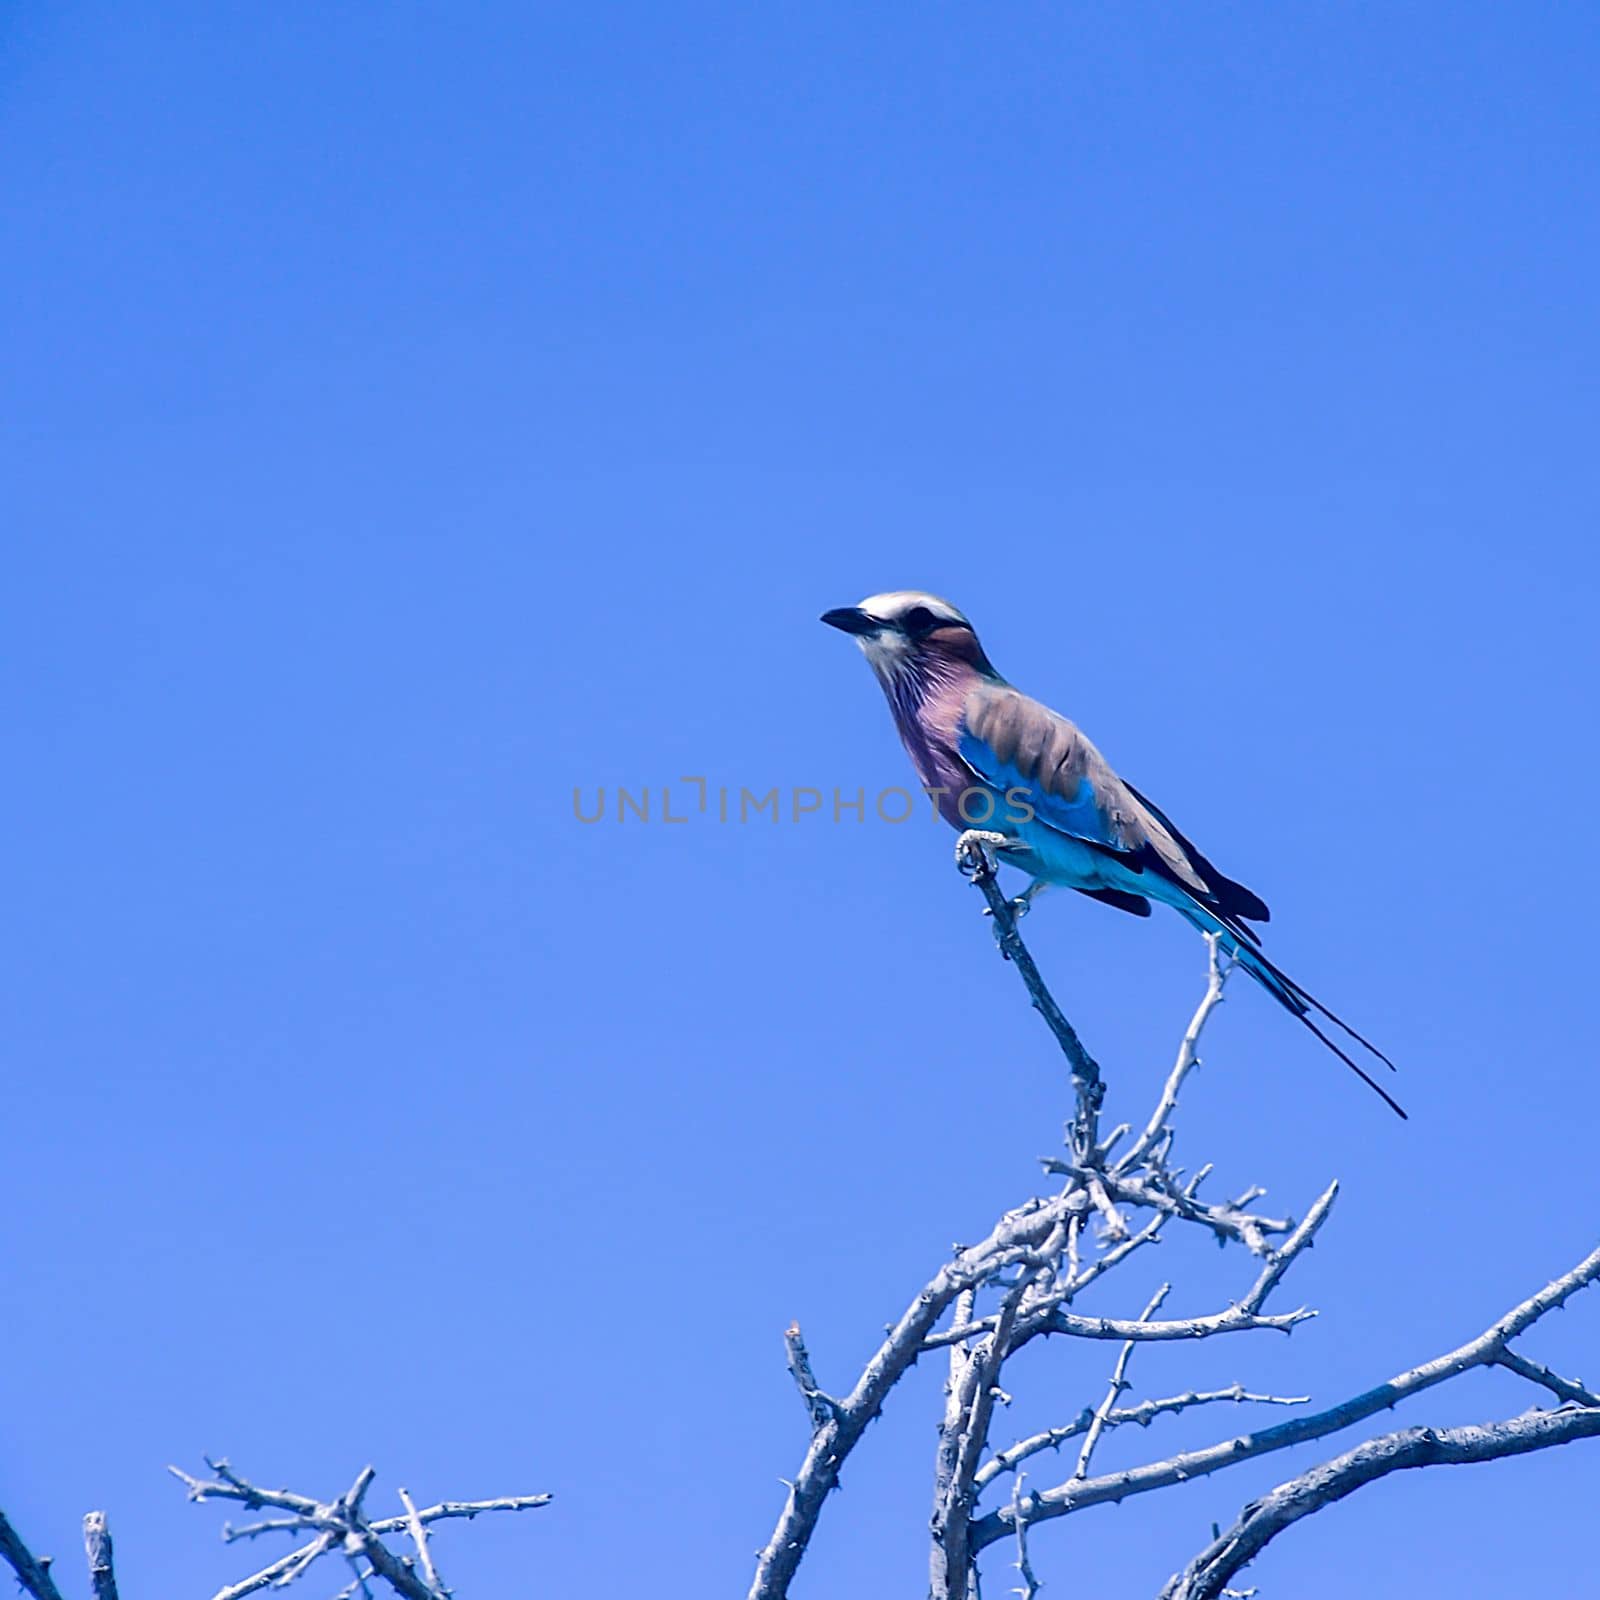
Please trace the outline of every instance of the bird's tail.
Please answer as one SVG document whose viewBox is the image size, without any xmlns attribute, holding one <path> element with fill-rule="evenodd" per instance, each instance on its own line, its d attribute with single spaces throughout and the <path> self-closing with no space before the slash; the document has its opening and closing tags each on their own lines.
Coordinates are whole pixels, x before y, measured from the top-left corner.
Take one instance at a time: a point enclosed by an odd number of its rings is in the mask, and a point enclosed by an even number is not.
<svg viewBox="0 0 1600 1600">
<path fill-rule="evenodd" d="M 1312 1012 L 1331 1023 L 1392 1071 L 1397 1070 L 1393 1062 L 1377 1047 L 1288 976 L 1249 937 L 1251 930 L 1230 928 L 1226 922 L 1200 905 L 1182 908 L 1185 916 L 1205 933 L 1218 935 L 1222 946 L 1272 997 L 1295 1017 L 1384 1100 L 1397 1115 L 1406 1120 L 1407 1112 L 1346 1050 L 1319 1027 Z"/>
</svg>

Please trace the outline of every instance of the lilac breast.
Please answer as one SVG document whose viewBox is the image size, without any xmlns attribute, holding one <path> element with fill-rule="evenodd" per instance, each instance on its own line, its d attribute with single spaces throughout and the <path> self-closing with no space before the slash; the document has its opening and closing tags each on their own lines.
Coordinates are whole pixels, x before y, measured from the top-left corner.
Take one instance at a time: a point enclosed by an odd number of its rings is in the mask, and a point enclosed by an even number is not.
<svg viewBox="0 0 1600 1600">
<path fill-rule="evenodd" d="M 972 825 L 958 811 L 961 794 L 975 783 L 972 772 L 955 754 L 962 709 L 974 676 L 969 669 L 961 673 L 942 673 L 935 677 L 908 674 L 886 686 L 897 727 L 924 789 L 935 792 L 940 815 L 952 826 L 962 830 Z"/>
</svg>

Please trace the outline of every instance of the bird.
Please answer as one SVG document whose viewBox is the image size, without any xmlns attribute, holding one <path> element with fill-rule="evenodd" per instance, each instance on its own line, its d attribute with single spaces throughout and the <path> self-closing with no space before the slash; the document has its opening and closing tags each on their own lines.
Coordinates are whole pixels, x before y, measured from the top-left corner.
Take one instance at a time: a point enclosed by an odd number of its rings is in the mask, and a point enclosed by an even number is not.
<svg viewBox="0 0 1600 1600">
<path fill-rule="evenodd" d="M 880 684 L 911 763 L 943 818 L 965 835 L 979 829 L 1001 859 L 1028 872 L 1032 881 L 1015 904 L 1020 914 L 1044 888 L 1061 885 L 1122 912 L 1148 918 L 1153 901 L 1168 906 L 1218 943 L 1259 985 L 1361 1078 L 1403 1119 L 1408 1114 L 1374 1077 L 1317 1024 L 1322 1018 L 1393 1071 L 1393 1061 L 1271 961 L 1252 922 L 1267 923 L 1270 909 L 1260 897 L 1216 868 L 1157 805 L 1119 775 L 1075 724 L 1010 684 L 992 665 L 968 617 L 948 601 L 924 591 L 904 590 L 871 595 L 855 606 L 828 610 L 819 620 L 855 638 Z"/>
</svg>

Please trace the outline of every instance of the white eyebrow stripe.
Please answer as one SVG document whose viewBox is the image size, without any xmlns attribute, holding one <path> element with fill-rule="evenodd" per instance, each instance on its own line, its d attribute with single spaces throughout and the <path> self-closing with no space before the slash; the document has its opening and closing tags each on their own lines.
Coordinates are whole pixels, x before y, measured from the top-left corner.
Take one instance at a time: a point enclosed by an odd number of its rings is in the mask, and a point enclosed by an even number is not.
<svg viewBox="0 0 1600 1600">
<path fill-rule="evenodd" d="M 918 606 L 925 608 L 939 619 L 970 626 L 964 615 L 955 607 L 940 597 L 924 591 L 905 590 L 886 592 L 869 596 L 860 602 L 860 609 L 883 621 L 895 622 Z"/>
</svg>

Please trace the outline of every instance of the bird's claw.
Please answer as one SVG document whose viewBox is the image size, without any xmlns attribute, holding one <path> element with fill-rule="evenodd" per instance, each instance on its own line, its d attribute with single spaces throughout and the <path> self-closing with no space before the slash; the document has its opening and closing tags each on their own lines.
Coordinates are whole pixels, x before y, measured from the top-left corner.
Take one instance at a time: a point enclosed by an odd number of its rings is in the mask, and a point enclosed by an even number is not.
<svg viewBox="0 0 1600 1600">
<path fill-rule="evenodd" d="M 955 863 L 964 876 L 973 877 L 986 870 L 993 872 L 995 863 L 989 851 L 1002 848 L 1011 842 L 1007 835 L 992 830 L 969 829 L 959 834 L 955 848 Z"/>
<path fill-rule="evenodd" d="M 1009 907 L 1014 920 L 1019 920 L 1031 910 L 1031 900 L 1025 895 L 1015 898 L 1009 902 Z M 987 905 L 982 908 L 982 916 L 989 917 L 993 915 L 993 909 Z"/>
</svg>

